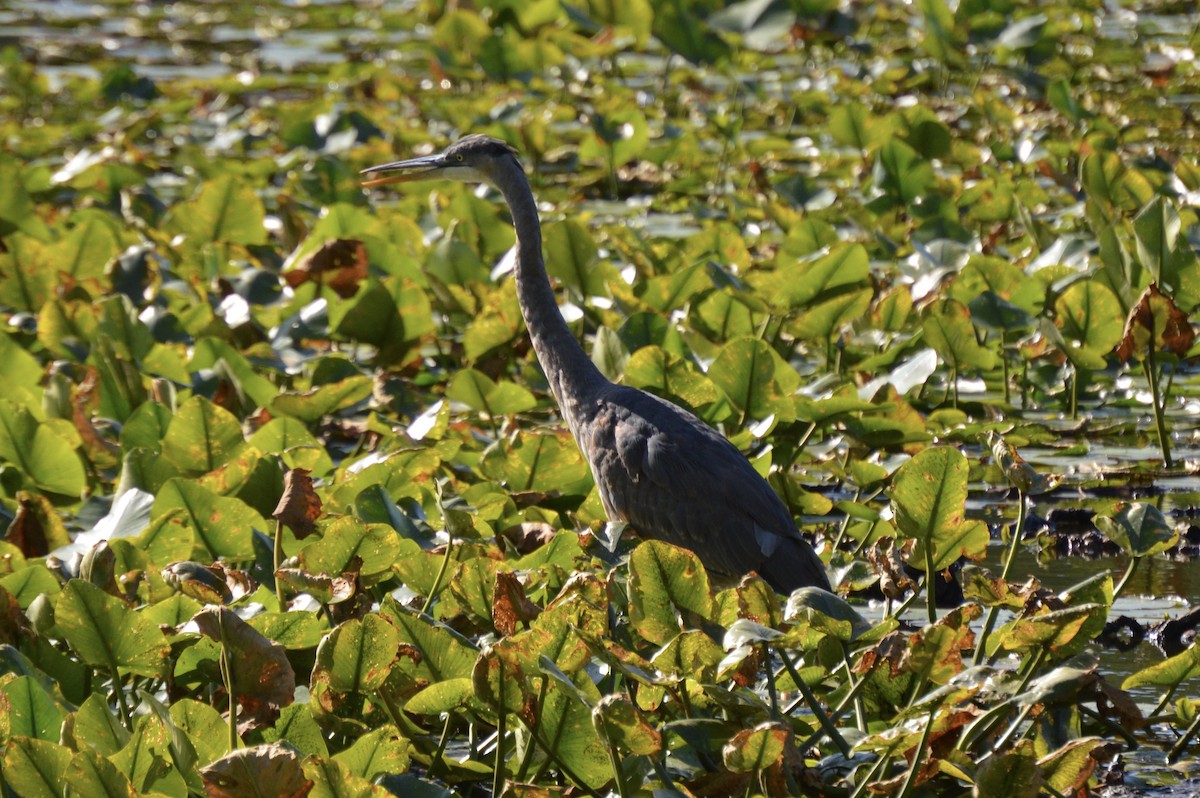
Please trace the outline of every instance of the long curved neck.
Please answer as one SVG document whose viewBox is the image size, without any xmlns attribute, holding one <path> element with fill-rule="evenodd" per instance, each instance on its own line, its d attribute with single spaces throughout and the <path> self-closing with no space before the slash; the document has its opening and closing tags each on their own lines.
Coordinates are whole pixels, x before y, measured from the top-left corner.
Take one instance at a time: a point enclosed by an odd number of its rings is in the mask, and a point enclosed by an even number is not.
<svg viewBox="0 0 1200 798">
<path fill-rule="evenodd" d="M 510 159 L 498 168 L 494 180 L 510 208 L 516 233 L 516 281 L 518 300 L 537 357 L 545 373 L 552 393 L 573 433 L 582 414 L 587 414 L 585 401 L 608 382 L 584 351 L 562 317 L 544 265 L 540 223 L 533 194 L 523 170 L 515 159 Z"/>
</svg>

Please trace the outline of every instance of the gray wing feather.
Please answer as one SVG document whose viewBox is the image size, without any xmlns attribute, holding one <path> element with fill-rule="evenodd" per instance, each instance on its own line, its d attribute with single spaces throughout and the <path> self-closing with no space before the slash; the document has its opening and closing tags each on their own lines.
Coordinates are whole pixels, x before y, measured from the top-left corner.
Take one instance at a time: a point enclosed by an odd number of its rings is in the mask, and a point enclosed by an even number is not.
<svg viewBox="0 0 1200 798">
<path fill-rule="evenodd" d="M 616 385 L 612 392 L 600 400 L 591 418 L 584 422 L 581 436 L 607 511 L 616 519 L 625 521 L 643 534 L 694 550 L 710 570 L 736 576 L 754 569 L 785 593 L 800 584 L 829 587 L 822 563 L 801 536 L 783 502 L 731 442 L 687 412 L 656 397 Z"/>
</svg>

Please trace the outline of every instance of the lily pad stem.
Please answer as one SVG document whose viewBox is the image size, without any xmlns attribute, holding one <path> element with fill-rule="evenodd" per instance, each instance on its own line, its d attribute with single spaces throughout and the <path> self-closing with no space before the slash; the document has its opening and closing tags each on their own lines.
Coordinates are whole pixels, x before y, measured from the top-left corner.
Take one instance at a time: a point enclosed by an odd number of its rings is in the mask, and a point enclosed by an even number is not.
<svg viewBox="0 0 1200 798">
<path fill-rule="evenodd" d="M 887 771 L 891 764 L 893 758 L 889 754 L 879 758 L 871 767 L 863 781 L 859 783 L 857 787 L 851 795 L 851 798 L 862 798 L 870 792 L 869 786 L 874 783 L 880 773 Z"/>
<path fill-rule="evenodd" d="M 1200 716 L 1197 716 L 1192 722 L 1184 733 L 1171 748 L 1168 754 L 1167 762 L 1173 764 L 1177 761 L 1187 748 L 1200 729 Z"/>
<path fill-rule="evenodd" d="M 505 685 L 503 673 L 503 661 L 498 661 L 499 672 L 498 689 L 500 693 L 497 711 L 498 718 L 497 723 L 497 736 L 492 788 L 492 796 L 502 796 L 505 782 L 504 771 L 504 744 L 507 733 L 506 725 L 507 713 L 504 704 L 503 690 Z"/>
<path fill-rule="evenodd" d="M 779 655 L 801 694 L 827 737 L 835 744 L 843 756 L 849 757 L 851 752 L 850 746 L 838 731 L 829 716 L 796 670 L 787 653 L 779 650 Z"/>
<path fill-rule="evenodd" d="M 518 782 L 526 782 L 528 770 L 531 763 L 533 754 L 536 750 L 537 746 L 531 745 L 527 745 L 525 749 L 524 755 L 518 767 L 515 777 Z M 550 679 L 542 679 L 536 706 L 540 707 L 544 706 L 545 698 Z M 540 778 L 536 780 L 540 783 Z"/>
<path fill-rule="evenodd" d="M 115 664 L 111 668 L 113 686 L 124 725 L 132 731 L 132 720 L 129 708 L 126 702 L 124 692 L 124 687 L 117 668 Z"/>
<path fill-rule="evenodd" d="M 1150 718 L 1149 723 L 1154 723 L 1153 719 L 1160 715 L 1167 707 L 1173 698 L 1180 684 L 1178 683 L 1168 686 L 1163 696 L 1158 704 L 1148 717 Z"/>
<path fill-rule="evenodd" d="M 276 597 L 279 604 L 279 610 L 282 612 L 287 609 L 282 582 L 278 574 L 281 568 L 283 560 L 283 548 L 282 544 L 283 530 L 283 524 L 281 520 L 277 519 L 274 537 L 273 558 L 273 573 Z"/>
<path fill-rule="evenodd" d="M 444 765 L 444 753 L 448 743 L 450 730 L 452 725 L 453 713 L 447 712 L 442 732 L 436 749 L 432 757 L 427 772 L 428 776 L 434 776 L 441 770 Z"/>
<path fill-rule="evenodd" d="M 430 614 L 433 603 L 439 594 L 452 557 L 453 549 L 453 537 L 447 524 L 446 534 L 448 538 L 444 557 L 442 562 L 436 575 L 434 583 L 427 597 L 422 609 L 422 613 L 426 615 Z"/>
<path fill-rule="evenodd" d="M 770 705 L 770 715 L 772 719 L 780 719 L 780 709 L 778 692 L 776 687 L 774 670 L 771 666 L 771 650 L 769 644 L 763 643 L 763 651 L 765 666 L 766 680 L 766 684 Z"/>
<path fill-rule="evenodd" d="M 1114 590 L 1114 599 L 1122 594 L 1123 590 L 1135 571 L 1141 558 L 1132 555 L 1124 573 Z"/>
<path fill-rule="evenodd" d="M 593 798 L 601 798 L 600 793 L 588 786 L 586 782 L 571 769 L 558 755 L 554 748 L 549 745 L 542 737 L 537 726 L 532 725 L 518 714 L 517 718 L 529 733 L 532 741 L 542 748 L 543 752 L 547 755 L 549 761 L 553 763 L 566 778 L 572 781 L 583 791 Z"/>
<path fill-rule="evenodd" d="M 218 621 L 221 637 L 220 670 L 228 697 L 229 722 L 228 727 L 229 734 L 228 741 L 230 752 L 238 750 L 237 720 L 237 703 L 234 674 L 227 643 L 227 633 L 224 618 L 224 608 L 218 615 Z"/>
<path fill-rule="evenodd" d="M 908 798 L 916 785 L 917 775 L 920 770 L 923 757 L 928 746 L 928 742 L 935 719 L 935 713 L 931 711 L 917 748 L 913 756 L 912 762 L 903 786 L 897 798 Z"/>
<path fill-rule="evenodd" d="M 1017 489 L 1019 505 L 1017 521 L 1012 531 L 1004 564 L 1000 577 L 1000 581 L 1006 581 L 1015 560 L 1015 556 L 1024 533 L 1027 515 L 1027 498 L 1024 492 Z M 977 641 L 973 663 L 977 665 L 982 662 L 986 648 L 986 643 L 995 625 L 999 612 L 999 606 L 995 605 L 989 608 L 983 629 Z"/>
<path fill-rule="evenodd" d="M 924 547 L 925 572 L 925 586 L 928 622 L 932 625 L 937 622 L 936 607 L 936 576 L 931 541 L 926 541 Z"/>
<path fill-rule="evenodd" d="M 1165 409 L 1159 390 L 1158 380 L 1154 366 L 1154 342 L 1151 336 L 1150 348 L 1146 359 L 1143 363 L 1146 378 L 1150 387 L 1157 433 L 1165 469 L 1173 468 L 1173 461 L 1170 450 L 1170 441 L 1164 417 Z"/>
<path fill-rule="evenodd" d="M 602 728 L 605 747 L 607 752 L 618 794 L 622 798 L 628 798 L 632 795 L 627 784 L 621 768 L 619 752 L 617 746 L 610 735 L 607 719 L 601 715 L 600 727 Z"/>
</svg>

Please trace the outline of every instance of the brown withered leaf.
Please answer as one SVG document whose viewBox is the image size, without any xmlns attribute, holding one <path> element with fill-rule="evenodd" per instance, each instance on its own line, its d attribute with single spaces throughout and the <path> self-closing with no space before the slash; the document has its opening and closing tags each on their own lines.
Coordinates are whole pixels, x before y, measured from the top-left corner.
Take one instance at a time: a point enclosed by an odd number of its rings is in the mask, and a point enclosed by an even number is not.
<svg viewBox="0 0 1200 798">
<path fill-rule="evenodd" d="M 1124 729 L 1140 729 L 1146 725 L 1146 719 L 1137 703 L 1128 692 L 1108 683 L 1102 676 L 1097 683 L 1097 708 L 1105 718 L 1111 718 L 1117 720 Z"/>
<path fill-rule="evenodd" d="M 357 582 L 356 575 L 335 576 L 324 574 L 313 574 L 294 568 L 279 568 L 274 575 L 291 589 L 298 592 L 308 593 L 322 603 L 332 605 L 347 601 L 357 594 Z"/>
<path fill-rule="evenodd" d="M 101 467 L 110 467 L 119 462 L 120 449 L 117 445 L 101 436 L 97 428 L 83 406 L 77 402 L 74 406 L 72 422 L 81 439 L 91 461 Z"/>
<path fill-rule="evenodd" d="M 284 477 L 284 487 L 282 495 L 272 515 L 291 529 L 298 539 L 306 538 L 315 532 L 315 522 L 321 512 L 321 502 L 314 489 L 309 470 L 298 468 L 294 468 L 287 471 Z"/>
<path fill-rule="evenodd" d="M 168 565 L 161 570 L 162 579 L 174 589 L 198 601 L 208 604 L 228 604 L 254 591 L 256 585 L 247 571 L 229 568 L 218 562 L 210 566 L 191 561 L 181 561 Z"/>
<path fill-rule="evenodd" d="M 1131 310 L 1126 322 L 1123 337 L 1114 352 L 1124 363 L 1135 357 L 1142 358 L 1152 346 L 1155 351 L 1165 351 L 1183 357 L 1190 351 L 1195 341 L 1195 333 L 1185 312 L 1176 305 L 1172 298 L 1161 293 L 1156 283 L 1150 283 Z"/>
<path fill-rule="evenodd" d="M 257 798 L 263 794 L 261 787 L 269 784 L 270 793 L 281 798 L 304 798 L 314 785 L 303 773 L 301 759 L 292 747 L 282 741 L 234 751 L 200 770 L 208 798 Z"/>
<path fill-rule="evenodd" d="M 282 275 L 292 289 L 308 281 L 314 281 L 328 286 L 343 299 L 350 298 L 356 294 L 361 283 L 366 279 L 368 259 L 364 243 L 359 239 L 329 239 L 315 251 L 298 262 L 296 266 Z"/>
<path fill-rule="evenodd" d="M 18 500 L 18 506 L 16 514 L 5 534 L 5 540 L 20 549 L 26 558 L 43 557 L 49 553 L 50 549 L 47 543 L 45 531 L 35 511 L 31 509 L 32 501 L 23 498 Z"/>
<path fill-rule="evenodd" d="M 164 582 L 173 589 L 197 601 L 207 604 L 224 604 L 232 601 L 232 595 L 224 581 L 203 564 L 192 561 L 179 561 L 168 565 L 161 569 L 160 574 Z"/>
<path fill-rule="evenodd" d="M 110 467 L 119 462 L 120 448 L 114 442 L 103 437 L 93 422 L 93 416 L 99 404 L 99 394 L 100 382 L 98 369 L 94 366 L 89 366 L 83 380 L 73 392 L 72 403 L 73 407 L 72 422 L 80 437 L 90 460 L 101 467 Z"/>
<path fill-rule="evenodd" d="M 543 522 L 525 522 L 505 528 L 500 534 L 513 545 L 517 553 L 521 555 L 526 555 L 549 543 L 555 536 L 555 530 L 550 524 Z"/>
<path fill-rule="evenodd" d="M 882 538 L 867 551 L 867 560 L 879 575 L 881 591 L 888 600 L 896 600 L 903 596 L 906 590 L 916 590 L 916 583 L 905 573 L 903 559 L 892 538 Z"/>
<path fill-rule="evenodd" d="M 510 636 L 516 632 L 518 622 L 529 623 L 541 613 L 542 609 L 527 598 L 523 587 L 516 575 L 510 572 L 497 572 L 495 578 L 493 609 L 493 625 L 501 635 Z"/>
<path fill-rule="evenodd" d="M 212 402 L 216 405 L 237 416 L 240 412 L 239 405 L 240 398 L 237 389 L 230 380 L 226 378 L 222 378 L 218 382 L 217 386 L 212 396 Z"/>
<path fill-rule="evenodd" d="M 5 534 L 5 540 L 19 548 L 26 557 L 37 557 L 46 556 L 50 551 L 70 543 L 70 537 L 58 513 L 48 499 L 37 493 L 26 491 L 19 491 L 17 495 L 18 505 L 16 514 Z"/>
<path fill-rule="evenodd" d="M 872 669 L 885 662 L 889 665 L 890 676 L 894 677 L 900 673 L 902 660 L 908 647 L 908 634 L 898 631 L 893 631 L 884 636 L 873 648 L 865 652 L 853 669 L 855 673 L 862 675 L 869 673 Z"/>
<path fill-rule="evenodd" d="M 18 646 L 23 638 L 27 637 L 32 631 L 29 620 L 25 614 L 16 598 L 6 589 L 0 586 L 0 644 Z"/>
<path fill-rule="evenodd" d="M 293 702 L 296 684 L 294 672 L 282 645 L 267 638 L 227 608 L 208 606 L 192 618 L 202 633 L 221 644 L 229 653 L 228 660 L 233 671 L 233 681 L 237 700 L 250 711 L 258 714 L 288 706 Z"/>
<path fill-rule="evenodd" d="M 729 674 L 732 682 L 738 687 L 748 687 L 757 682 L 763 659 L 765 646 L 752 646 L 750 653 L 741 661 L 736 670 Z"/>
</svg>

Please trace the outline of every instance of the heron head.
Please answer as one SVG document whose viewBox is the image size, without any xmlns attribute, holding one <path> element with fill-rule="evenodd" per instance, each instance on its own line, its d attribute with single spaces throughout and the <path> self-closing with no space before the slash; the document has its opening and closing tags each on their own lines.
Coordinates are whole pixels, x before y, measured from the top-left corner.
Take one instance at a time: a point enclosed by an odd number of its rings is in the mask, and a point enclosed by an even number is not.
<svg viewBox="0 0 1200 798">
<path fill-rule="evenodd" d="M 508 161 L 516 161 L 516 151 L 503 141 L 480 134 L 472 134 L 458 140 L 439 153 L 370 167 L 364 170 L 361 174 L 373 176 L 363 182 L 364 188 L 396 183 L 420 180 L 445 179 L 463 182 L 482 182 L 495 185 L 497 170 Z"/>
</svg>

